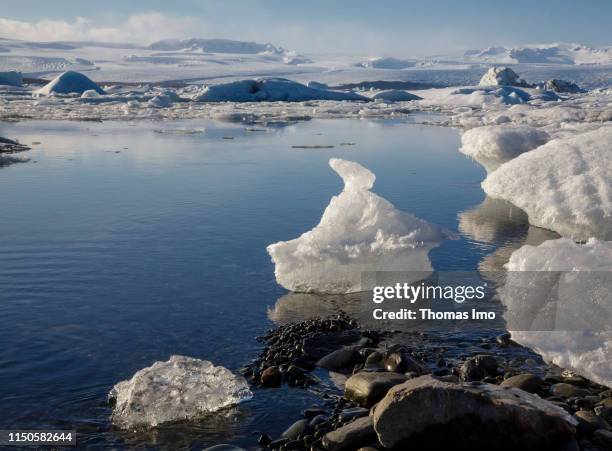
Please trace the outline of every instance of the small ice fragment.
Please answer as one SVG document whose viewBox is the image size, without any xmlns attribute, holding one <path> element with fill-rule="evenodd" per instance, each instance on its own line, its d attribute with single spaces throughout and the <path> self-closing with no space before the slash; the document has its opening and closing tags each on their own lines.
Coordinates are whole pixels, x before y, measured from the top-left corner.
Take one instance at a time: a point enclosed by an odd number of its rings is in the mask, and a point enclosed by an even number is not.
<svg viewBox="0 0 612 451">
<path fill-rule="evenodd" d="M 298 238 L 269 245 L 267 249 L 275 265 L 276 282 L 289 290 L 298 292 L 345 293 L 364 291 L 373 287 L 362 285 L 362 272 L 387 271 L 401 272 L 408 278 L 432 271 L 428 254 L 431 249 L 438 246 L 447 233 L 441 228 L 395 208 L 391 203 L 370 191 L 374 184 L 375 174 L 357 163 L 332 157 L 328 163 L 344 181 L 344 190 L 338 195 L 333 197 L 324 212 L 318 225 Z M 423 277 L 416 277 L 413 282 Z"/>
<path fill-rule="evenodd" d="M 175 355 L 165 362 L 156 362 L 151 366 L 136 372 L 131 379 L 117 383 L 110 392 L 109 398 L 114 404 L 112 419 L 114 425 L 124 429 L 133 428 L 150 428 L 168 422 L 193 419 L 251 398 L 252 394 L 245 379 L 220 366 L 214 366 L 211 362 L 183 356 Z"/>
</svg>

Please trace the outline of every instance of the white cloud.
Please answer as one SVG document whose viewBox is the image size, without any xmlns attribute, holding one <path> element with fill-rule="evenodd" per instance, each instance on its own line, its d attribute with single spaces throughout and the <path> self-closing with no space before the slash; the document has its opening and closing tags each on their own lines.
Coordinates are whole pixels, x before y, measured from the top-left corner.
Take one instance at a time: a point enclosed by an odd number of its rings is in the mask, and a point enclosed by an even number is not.
<svg viewBox="0 0 612 451">
<path fill-rule="evenodd" d="M 195 18 L 189 17 L 173 17 L 154 12 L 149 12 L 129 16 L 124 20 L 117 23 L 104 26 L 96 24 L 91 18 L 77 17 L 71 21 L 66 21 L 43 19 L 36 22 L 19 21 L 0 17 L 0 36 L 6 38 L 39 41 L 66 41 L 89 40 L 108 42 L 119 42 L 148 43 L 160 39 L 189 37 L 202 34 L 201 27 Z"/>
</svg>

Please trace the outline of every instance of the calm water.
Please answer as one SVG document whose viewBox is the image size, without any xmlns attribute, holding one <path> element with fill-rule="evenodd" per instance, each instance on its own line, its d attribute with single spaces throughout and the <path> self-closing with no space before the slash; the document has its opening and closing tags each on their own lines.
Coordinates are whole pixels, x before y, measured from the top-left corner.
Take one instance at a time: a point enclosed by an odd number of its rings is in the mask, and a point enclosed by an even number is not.
<svg viewBox="0 0 612 451">
<path fill-rule="evenodd" d="M 254 338 L 272 325 L 266 313 L 287 293 L 274 282 L 273 266 L 264 248 L 272 242 L 293 238 L 316 225 L 331 196 L 342 189 L 341 180 L 326 164 L 333 155 L 362 163 L 378 176 L 374 190 L 401 209 L 460 233 L 461 239 L 447 242 L 432 252 L 433 266 L 439 270 L 474 270 L 498 247 L 526 234 L 524 219 L 508 219 L 506 210 L 490 212 L 479 206 L 485 197 L 479 186 L 485 171 L 458 152 L 459 138 L 456 130 L 392 121 L 331 120 L 306 122 L 287 127 L 246 130 L 243 125 L 196 121 L 187 122 L 105 123 L 31 122 L 0 125 L 0 136 L 19 138 L 24 143 L 41 142 L 27 153 L 32 161 L 0 168 L 0 428 L 77 428 L 81 445 L 101 448 L 134 446 L 175 449 L 182 447 L 202 448 L 221 441 L 252 446 L 254 430 L 278 434 L 306 407 L 321 401 L 315 395 L 299 390 L 270 390 L 257 392 L 254 400 L 221 418 L 195 425 L 167 428 L 144 435 L 126 435 L 110 429 L 105 401 L 110 387 L 142 368 L 177 353 L 201 358 L 235 369 L 257 355 L 259 347 Z M 291 145 L 335 144 L 333 149 L 313 150 L 291 149 Z M 201 133 L 184 134 L 187 128 Z"/>
</svg>

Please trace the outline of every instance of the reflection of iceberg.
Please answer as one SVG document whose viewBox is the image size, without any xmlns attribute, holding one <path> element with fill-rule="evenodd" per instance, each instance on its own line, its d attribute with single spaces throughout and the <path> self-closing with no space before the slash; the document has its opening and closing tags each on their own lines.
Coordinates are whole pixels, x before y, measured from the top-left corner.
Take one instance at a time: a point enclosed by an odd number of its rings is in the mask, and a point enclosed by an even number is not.
<svg viewBox="0 0 612 451">
<path fill-rule="evenodd" d="M 525 232 L 528 227 L 528 222 L 527 215 L 520 209 L 505 201 L 486 197 L 481 204 L 471 209 L 459 213 L 458 217 L 459 223 L 459 229 L 463 234 L 468 236 L 477 241 L 492 243 L 509 237 L 524 236 Z"/>
<path fill-rule="evenodd" d="M 612 386 L 612 243 L 593 239 L 581 245 L 567 239 L 545 241 L 541 246 L 524 246 L 513 253 L 507 266 L 508 272 L 506 285 L 498 292 L 507 309 L 505 316 L 513 339 L 536 350 L 546 359 L 562 367 L 569 368 L 591 379 L 608 386 Z"/>
<path fill-rule="evenodd" d="M 427 252 L 439 244 L 446 234 L 439 228 L 410 214 L 399 211 L 392 204 L 370 191 L 375 181 L 375 175 L 367 169 L 356 163 L 335 158 L 330 160 L 330 165 L 342 178 L 345 184 L 342 192 L 332 198 L 317 226 L 296 239 L 270 245 L 267 249 L 276 266 L 275 271 L 277 282 L 289 290 L 300 292 L 348 293 L 362 291 L 372 287 L 362 286 L 361 273 L 368 271 L 430 271 L 431 267 Z"/>
<path fill-rule="evenodd" d="M 210 362 L 183 356 L 174 355 L 167 362 L 156 362 L 151 366 L 138 371 L 130 380 L 120 382 L 114 386 L 109 396 L 115 403 L 112 418 L 113 424 L 121 428 L 149 428 L 168 422 L 192 419 L 238 403 L 252 396 L 245 378 L 235 375 L 225 368 L 220 366 L 216 367 Z"/>
</svg>

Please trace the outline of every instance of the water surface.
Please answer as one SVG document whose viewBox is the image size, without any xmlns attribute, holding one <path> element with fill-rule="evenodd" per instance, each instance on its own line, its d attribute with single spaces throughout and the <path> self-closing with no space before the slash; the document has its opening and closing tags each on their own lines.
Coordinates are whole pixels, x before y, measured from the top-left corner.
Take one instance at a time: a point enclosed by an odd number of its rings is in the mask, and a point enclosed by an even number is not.
<svg viewBox="0 0 612 451">
<path fill-rule="evenodd" d="M 154 448 L 200 448 L 223 441 L 252 447 L 257 429 L 278 435 L 306 407 L 321 401 L 313 394 L 295 389 L 257 391 L 255 399 L 224 415 L 198 424 L 167 427 L 147 434 L 124 434 L 111 429 L 105 400 L 110 387 L 142 368 L 176 353 L 206 359 L 234 370 L 257 355 L 260 345 L 253 339 L 272 325 L 266 313 L 287 293 L 275 283 L 272 263 L 264 248 L 270 243 L 293 238 L 316 225 L 330 197 L 343 189 L 341 179 L 326 165 L 331 156 L 357 161 L 378 175 L 374 190 L 401 209 L 460 233 L 460 239 L 447 242 L 430 253 L 435 270 L 474 270 L 497 248 L 527 234 L 526 218 L 508 221 L 508 210 L 482 209 L 484 169 L 458 152 L 459 139 L 457 130 L 390 120 L 318 120 L 277 128 L 250 128 L 244 125 L 201 121 L 124 123 L 30 122 L 0 125 L 0 135 L 19 138 L 24 143 L 41 142 L 28 152 L 31 162 L 0 168 L 0 428 L 77 428 L 81 444 L 102 448 L 147 445 Z M 332 149 L 293 149 L 293 145 L 334 145 Z"/>
</svg>

